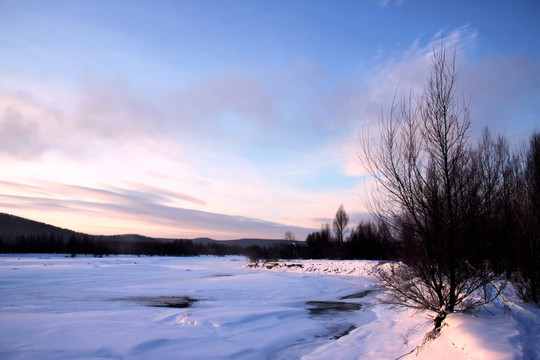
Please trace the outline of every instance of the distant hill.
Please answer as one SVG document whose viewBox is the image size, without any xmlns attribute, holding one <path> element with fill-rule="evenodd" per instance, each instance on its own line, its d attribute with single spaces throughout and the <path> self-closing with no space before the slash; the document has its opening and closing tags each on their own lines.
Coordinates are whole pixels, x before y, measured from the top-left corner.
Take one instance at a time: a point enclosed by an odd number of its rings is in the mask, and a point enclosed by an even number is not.
<svg viewBox="0 0 540 360">
<path fill-rule="evenodd" d="M 53 236 L 66 242 L 73 237 L 86 237 L 92 241 L 138 243 L 172 243 L 179 240 L 185 241 L 186 239 L 153 238 L 135 234 L 107 235 L 90 235 L 70 230 L 12 215 L 4 213 L 0 213 L 0 237 L 4 242 L 9 243 L 14 242 L 17 238 L 37 236 Z M 269 247 L 286 241 L 285 240 L 273 239 L 256 239 L 256 238 L 228 240 L 216 240 L 209 238 L 197 238 L 192 240 L 195 245 L 199 245 L 208 246 L 213 244 L 218 245 L 238 246 L 242 248 L 253 245 L 257 245 L 261 247 Z M 297 242 L 302 244 L 304 242 Z"/>
<path fill-rule="evenodd" d="M 71 230 L 65 229 L 39 222 L 12 215 L 3 213 L 0 213 L 0 236 L 6 241 L 13 241 L 19 237 L 23 237 L 35 236 L 44 234 L 49 235 L 54 235 L 60 238 L 67 239 L 73 235 L 85 235 L 80 233 L 77 233 Z"/>
</svg>

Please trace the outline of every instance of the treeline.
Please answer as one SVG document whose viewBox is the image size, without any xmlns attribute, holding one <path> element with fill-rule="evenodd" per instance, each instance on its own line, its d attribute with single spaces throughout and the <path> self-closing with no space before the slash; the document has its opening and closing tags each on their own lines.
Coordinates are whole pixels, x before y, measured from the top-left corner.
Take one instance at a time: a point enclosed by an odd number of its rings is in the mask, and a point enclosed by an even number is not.
<svg viewBox="0 0 540 360">
<path fill-rule="evenodd" d="M 484 182 L 489 184 L 490 193 L 486 194 L 487 199 L 483 216 L 479 216 L 472 232 L 470 248 L 471 262 L 478 264 L 485 260 L 489 261 L 489 269 L 496 274 L 503 274 L 512 281 L 522 299 L 528 302 L 540 303 L 540 132 L 534 133 L 531 137 L 527 148 L 512 153 L 506 140 L 502 137 L 492 141 L 487 131 L 476 155 L 484 166 L 481 170 Z"/>
<path fill-rule="evenodd" d="M 263 259 L 267 260 L 284 259 L 386 259 L 396 259 L 401 244 L 391 241 L 385 230 L 372 222 L 362 222 L 350 231 L 346 231 L 345 241 L 340 242 L 328 224 L 322 226 L 321 230 L 309 234 L 303 242 L 292 238 L 267 246 L 253 245 L 245 247 L 233 244 L 211 242 L 203 243 L 197 243 L 188 239 L 180 239 L 172 241 L 162 241 L 135 235 L 97 236 L 75 233 L 68 235 L 56 232 L 46 232 L 36 235 L 32 234 L 28 235 L 11 236 L 7 238 L 0 236 L 0 253 L 48 253 L 101 256 L 126 254 L 137 255 L 182 256 L 214 255 L 218 256 L 233 255 L 243 255 L 254 261 Z"/>
<path fill-rule="evenodd" d="M 120 236 L 104 237 L 97 237 L 74 234 L 68 238 L 52 233 L 45 233 L 38 235 L 25 235 L 16 237 L 11 241 L 6 241 L 0 236 L 0 253 L 52 253 L 78 255 L 89 255 L 100 256 L 126 254 L 135 255 L 166 256 L 187 256 L 210 255 L 220 256 L 231 255 L 239 255 L 243 253 L 243 249 L 239 246 L 210 242 L 206 244 L 197 244 L 190 240 L 181 239 L 168 242 L 141 240 L 127 241 Z"/>
<path fill-rule="evenodd" d="M 285 259 L 356 259 L 379 260 L 396 260 L 401 250 L 401 243 L 392 240 L 384 227 L 368 221 L 359 223 L 354 229 L 348 230 L 345 225 L 343 241 L 336 235 L 340 230 L 332 231 L 329 224 L 324 224 L 320 230 L 308 234 L 304 243 L 289 241 L 265 248 L 255 245 L 247 247 L 244 252 L 251 261 Z M 341 207 L 337 214 L 345 213 Z"/>
</svg>

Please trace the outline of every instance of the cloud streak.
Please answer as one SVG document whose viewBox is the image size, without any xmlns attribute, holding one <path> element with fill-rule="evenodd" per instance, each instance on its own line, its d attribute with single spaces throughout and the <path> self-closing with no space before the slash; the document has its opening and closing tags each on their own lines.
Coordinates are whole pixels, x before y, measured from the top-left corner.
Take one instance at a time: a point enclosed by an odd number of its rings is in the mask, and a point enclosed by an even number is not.
<svg viewBox="0 0 540 360">
<path fill-rule="evenodd" d="M 300 238 L 305 236 L 311 229 L 286 225 L 275 222 L 262 220 L 250 217 L 228 215 L 174 206 L 169 203 L 171 198 L 176 199 L 186 200 L 186 195 L 137 184 L 138 189 L 105 189 L 91 188 L 67 184 L 47 182 L 36 180 L 35 184 L 29 185 L 24 185 L 7 182 L 0 182 L 0 188 L 24 192 L 29 195 L 16 195 L 0 194 L 0 206 L 9 209 L 17 209 L 19 212 L 29 210 L 33 212 L 46 211 L 74 212 L 88 215 L 87 224 L 81 224 L 84 228 L 97 219 L 101 222 L 108 223 L 102 219 L 108 218 L 111 222 L 130 220 L 154 225 L 159 224 L 169 229 L 166 233 L 170 235 L 176 232 L 180 238 L 185 234 L 190 234 L 198 236 L 211 236 L 221 239 L 227 239 L 243 237 L 258 237 L 281 238 L 284 232 L 289 230 L 295 232 Z M 190 202 L 196 198 L 187 196 Z M 31 196 L 30 193 L 40 194 L 40 196 Z"/>
</svg>

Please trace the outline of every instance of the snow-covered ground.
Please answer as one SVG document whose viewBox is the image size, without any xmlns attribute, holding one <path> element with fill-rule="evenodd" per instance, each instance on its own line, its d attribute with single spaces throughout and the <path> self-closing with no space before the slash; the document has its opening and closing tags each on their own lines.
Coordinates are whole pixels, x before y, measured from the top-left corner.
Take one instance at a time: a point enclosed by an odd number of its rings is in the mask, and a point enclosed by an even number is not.
<svg viewBox="0 0 540 360">
<path fill-rule="evenodd" d="M 269 359 L 395 359 L 415 349 L 432 325 L 431 314 L 407 310 L 398 312 L 376 302 L 377 284 L 372 274 L 377 262 L 359 261 L 304 261 L 277 265 L 270 268 L 248 268 L 244 257 L 197 257 L 191 258 L 122 256 L 100 258 L 27 255 L 23 256 L 0 256 L 0 359 Z M 509 301 L 505 312 L 501 300 L 474 314 L 450 314 L 440 337 L 403 358 L 441 359 L 538 359 L 540 309 Z"/>
</svg>

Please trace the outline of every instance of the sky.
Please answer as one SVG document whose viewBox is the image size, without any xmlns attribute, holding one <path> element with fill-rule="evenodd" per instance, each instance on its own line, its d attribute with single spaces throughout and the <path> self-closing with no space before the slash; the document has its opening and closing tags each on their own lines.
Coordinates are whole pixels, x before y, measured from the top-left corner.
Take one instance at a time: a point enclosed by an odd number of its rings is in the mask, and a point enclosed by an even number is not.
<svg viewBox="0 0 540 360">
<path fill-rule="evenodd" d="M 318 1 L 314 0 L 222 1 L 0 1 L 0 211 L 92 234 L 136 233 L 154 237 L 231 239 L 245 237 L 280 238 L 289 230 L 300 240 L 332 219 L 342 204 L 354 224 L 368 218 L 366 201 L 369 179 L 358 158 L 360 133 L 373 131 L 395 93 L 421 92 L 429 71 L 432 52 L 442 38 L 456 56 L 460 72 L 460 94 L 469 99 L 472 119 L 471 142 L 487 125 L 493 134 L 505 135 L 515 148 L 527 141 L 533 131 L 540 130 L 540 1 L 440 1 L 384 0 Z"/>
</svg>

